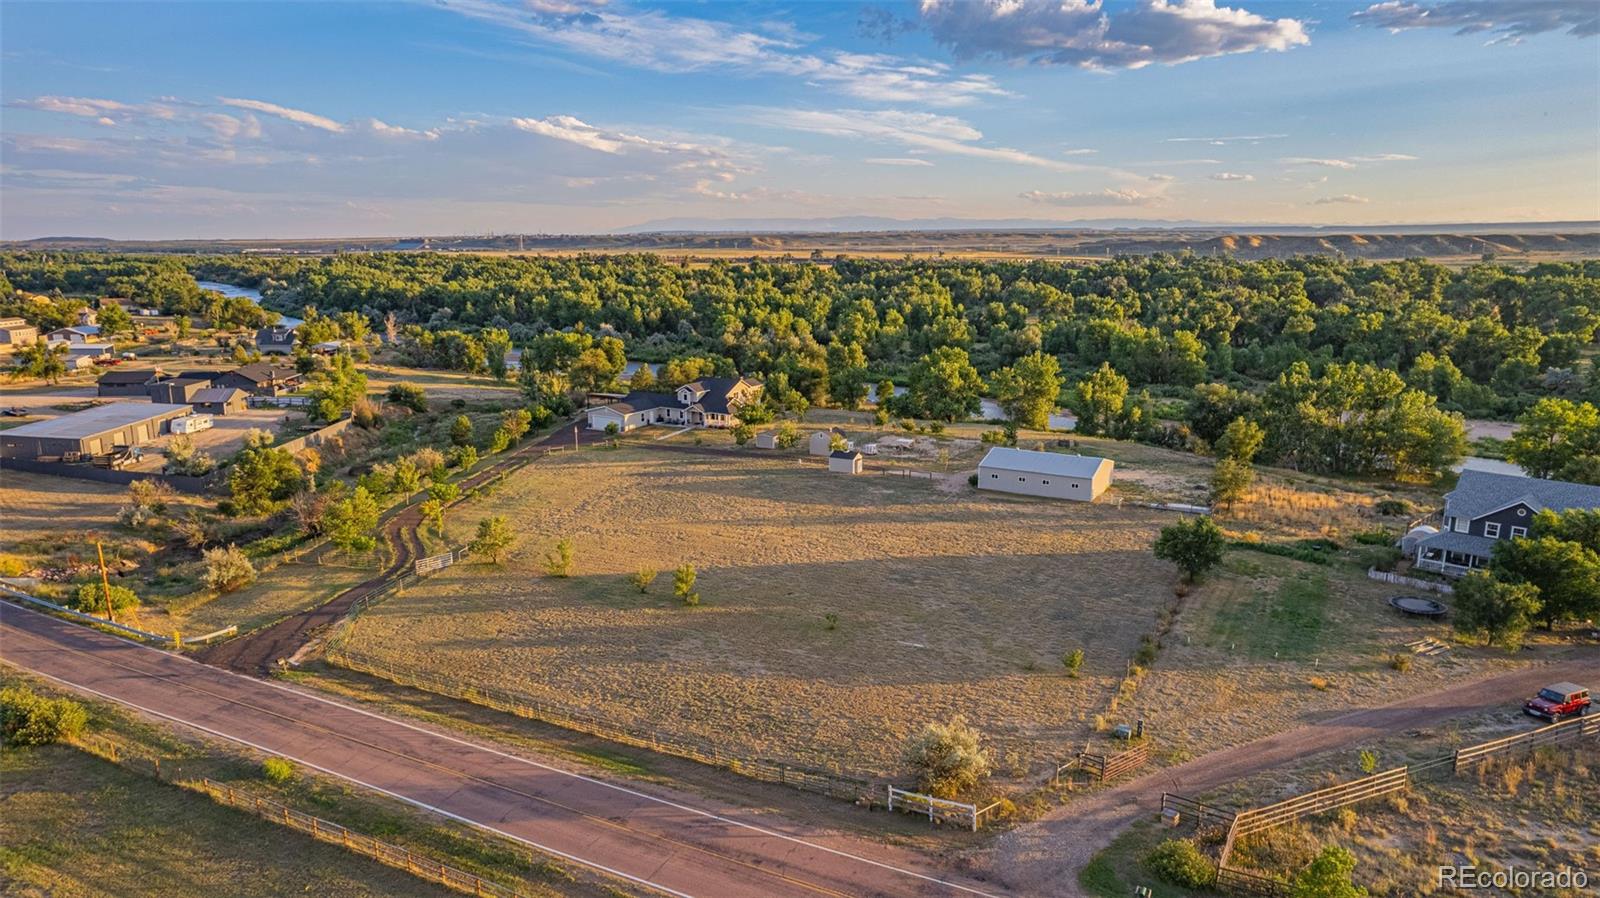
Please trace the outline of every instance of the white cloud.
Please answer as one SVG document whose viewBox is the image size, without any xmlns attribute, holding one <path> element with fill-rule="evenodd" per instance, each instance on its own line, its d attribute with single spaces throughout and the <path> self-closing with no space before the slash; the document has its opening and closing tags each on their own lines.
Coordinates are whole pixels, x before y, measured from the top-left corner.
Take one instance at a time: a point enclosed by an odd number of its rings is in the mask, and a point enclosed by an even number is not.
<svg viewBox="0 0 1600 898">
<path fill-rule="evenodd" d="M 1353 169 L 1357 167 L 1353 162 L 1341 159 L 1331 158 L 1290 157 L 1279 160 L 1285 164 L 1294 165 L 1305 165 L 1341 169 Z"/>
<path fill-rule="evenodd" d="M 1090 207 L 1143 206 L 1157 205 L 1165 201 L 1161 196 L 1140 193 L 1133 190 L 1117 190 L 1108 188 L 1097 192 L 1045 192 L 1034 190 L 1021 193 L 1018 197 L 1032 202 L 1047 205 L 1066 207 Z"/>
<path fill-rule="evenodd" d="M 987 57 L 1098 69 L 1139 68 L 1155 63 L 1178 64 L 1208 57 L 1262 50 L 1279 51 L 1310 43 L 1304 22 L 1290 18 L 1271 19 L 1240 8 L 1218 6 L 1215 0 L 1141 0 L 1131 8 L 1107 11 L 1099 0 L 921 0 L 921 17 L 933 36 L 961 59 Z"/>
<path fill-rule="evenodd" d="M 1414 155 L 1398 153 L 1379 153 L 1381 154 L 1361 155 L 1351 157 L 1354 161 L 1361 162 L 1413 161 L 1420 158 Z"/>
<path fill-rule="evenodd" d="M 1224 145 L 1232 143 L 1257 143 L 1262 141 L 1287 138 L 1288 134 L 1274 133 L 1272 134 L 1208 137 L 1193 137 L 1187 136 L 1166 138 L 1164 142 L 1175 143 L 1204 143 L 1212 145 Z"/>
<path fill-rule="evenodd" d="M 1366 204 L 1372 201 L 1368 198 L 1352 194 L 1340 194 L 1342 195 L 1331 196 L 1318 198 L 1312 201 L 1312 205 L 1347 204 Z"/>
<path fill-rule="evenodd" d="M 1155 182 L 1170 182 L 1176 180 L 1176 176 L 1164 173 L 1153 173 L 1148 176 L 1148 179 Z"/>
<path fill-rule="evenodd" d="M 862 160 L 869 164 L 888 166 L 923 167 L 930 167 L 934 164 L 926 159 L 899 157 L 875 157 Z"/>
<path fill-rule="evenodd" d="M 1428 4 L 1398 0 L 1387 0 L 1351 14 L 1351 21 L 1396 31 L 1420 28 L 1447 28 L 1459 35 L 1489 33 L 1498 37 L 1490 43 L 1503 42 L 1515 43 L 1528 36 L 1555 31 L 1578 37 L 1593 37 L 1600 33 L 1600 4 L 1590 0 L 1449 0 Z"/>
<path fill-rule="evenodd" d="M 1068 156 L 1091 155 L 1098 153 L 1098 150 L 1091 148 L 1067 148 L 1063 150 L 1063 154 Z"/>
<path fill-rule="evenodd" d="M 909 148 L 911 152 L 922 150 L 1063 171 L 1082 171 L 1098 168 L 1040 156 L 1017 149 L 981 144 L 983 134 L 961 119 L 941 114 L 892 110 L 804 110 L 770 107 L 754 107 L 744 110 L 741 120 L 771 127 L 897 144 Z"/>
<path fill-rule="evenodd" d="M 1255 180 L 1253 175 L 1230 172 L 1219 172 L 1209 176 L 1211 180 L 1227 182 L 1247 182 Z"/>
<path fill-rule="evenodd" d="M 889 55 L 838 51 L 810 53 L 801 49 L 807 37 L 781 22 L 768 22 L 758 32 L 716 20 L 672 15 L 660 10 L 611 9 L 593 5 L 568 12 L 551 12 L 545 2 L 530 11 L 499 0 L 442 0 L 442 8 L 510 30 L 525 39 L 589 56 L 655 71 L 674 72 L 719 69 L 784 76 L 874 102 L 915 102 L 937 106 L 967 105 L 984 98 L 1008 95 L 988 74 L 954 74 L 947 65 L 909 60 Z M 560 8 L 577 6 L 562 0 Z"/>
<path fill-rule="evenodd" d="M 245 109 L 277 117 L 298 124 L 330 132 L 338 133 L 345 130 L 345 125 L 320 115 L 259 100 L 222 97 L 218 97 L 218 102 L 226 106 Z"/>
</svg>

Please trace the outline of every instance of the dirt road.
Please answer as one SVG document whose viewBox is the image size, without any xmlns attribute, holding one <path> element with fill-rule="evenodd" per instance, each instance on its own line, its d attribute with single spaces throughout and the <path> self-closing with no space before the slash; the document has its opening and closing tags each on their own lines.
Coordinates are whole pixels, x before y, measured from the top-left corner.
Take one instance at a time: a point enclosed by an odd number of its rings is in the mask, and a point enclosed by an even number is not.
<svg viewBox="0 0 1600 898">
<path fill-rule="evenodd" d="M 272 754 L 666 894 L 702 898 L 806 898 L 856 896 L 963 898 L 1007 893 L 938 869 L 928 859 L 840 834 L 796 826 L 744 809 L 708 804 L 702 799 L 608 782 L 278 684 L 236 674 L 0 602 L 0 658 L 75 689 Z"/>
<path fill-rule="evenodd" d="M 1589 652 L 1583 657 L 1469 681 L 1441 691 L 1413 696 L 1387 706 L 1351 710 L 1325 720 L 1197 758 L 1177 766 L 1159 770 L 1068 804 L 1046 818 L 1002 836 L 992 850 L 989 867 L 999 880 L 1020 894 L 1088 898 L 1077 882 L 1078 872 L 1134 820 L 1159 811 L 1162 791 L 1192 796 L 1317 753 L 1439 723 L 1451 718 L 1517 703 L 1551 682 L 1564 680 L 1600 685 L 1600 652 Z"/>
<path fill-rule="evenodd" d="M 341 619 L 355 603 L 379 590 L 410 567 L 423 550 L 417 531 L 421 523 L 420 507 L 413 505 L 400 510 L 381 524 L 381 536 L 392 552 L 392 563 L 376 576 L 341 593 L 322 605 L 293 615 L 268 626 L 207 648 L 195 655 L 202 662 L 242 673 L 265 674 L 281 659 L 289 659 L 323 631 Z M 580 422 L 564 426 L 512 452 L 460 483 L 463 493 L 542 454 L 551 446 L 572 446 L 575 432 L 580 440 L 593 441 L 595 432 L 583 430 Z"/>
</svg>

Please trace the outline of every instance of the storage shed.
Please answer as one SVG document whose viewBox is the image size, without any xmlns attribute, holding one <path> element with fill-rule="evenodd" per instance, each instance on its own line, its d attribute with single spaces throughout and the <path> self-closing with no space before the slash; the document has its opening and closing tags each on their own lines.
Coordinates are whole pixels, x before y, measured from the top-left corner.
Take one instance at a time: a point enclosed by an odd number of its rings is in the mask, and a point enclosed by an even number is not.
<svg viewBox="0 0 1600 898">
<path fill-rule="evenodd" d="M 115 402 L 82 411 L 28 424 L 0 433 L 0 452 L 7 458 L 31 459 L 58 456 L 71 452 L 94 455 L 109 451 L 116 445 L 136 446 L 160 436 L 171 419 L 189 414 L 190 408 L 185 405 L 135 402 Z"/>
<path fill-rule="evenodd" d="M 816 456 L 830 456 L 833 452 L 833 442 L 834 438 L 844 439 L 844 433 L 836 428 L 815 432 L 810 436 L 808 447 L 809 454 Z"/>
<path fill-rule="evenodd" d="M 755 436 L 754 441 L 755 447 L 759 449 L 777 449 L 777 434 L 776 430 L 767 430 L 759 433 Z"/>
<path fill-rule="evenodd" d="M 247 407 L 247 395 L 243 390 L 233 387 L 207 387 L 196 391 L 189 400 L 196 411 L 217 415 L 224 415 L 241 412 Z"/>
<path fill-rule="evenodd" d="M 191 379 L 179 377 L 159 381 L 148 385 L 148 396 L 154 402 L 177 404 L 192 402 L 195 395 L 209 386 L 209 380 Z"/>
<path fill-rule="evenodd" d="M 832 451 L 829 456 L 828 466 L 829 472 L 849 474 L 861 474 L 863 470 L 863 458 L 860 452 L 853 450 Z"/>
<path fill-rule="evenodd" d="M 1114 464 L 1111 460 L 1097 457 L 1024 450 L 1005 447 L 994 447 L 985 456 L 978 468 L 978 488 L 1032 496 L 1080 501 L 1092 501 L 1110 486 Z"/>
</svg>

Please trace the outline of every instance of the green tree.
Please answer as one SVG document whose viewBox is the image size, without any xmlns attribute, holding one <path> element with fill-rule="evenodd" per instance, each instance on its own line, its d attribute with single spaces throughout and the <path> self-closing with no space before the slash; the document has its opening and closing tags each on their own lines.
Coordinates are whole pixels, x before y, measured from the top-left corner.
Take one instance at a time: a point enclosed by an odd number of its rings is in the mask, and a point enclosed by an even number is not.
<svg viewBox="0 0 1600 898">
<path fill-rule="evenodd" d="M 1252 462 L 1264 443 L 1266 436 L 1265 430 L 1259 425 L 1243 417 L 1239 417 L 1230 422 L 1221 435 L 1215 442 L 1215 448 L 1219 458 L 1229 459 L 1248 464 Z"/>
<path fill-rule="evenodd" d="M 78 610 L 90 614 L 104 614 L 106 604 L 106 583 L 99 579 L 81 582 L 73 595 L 71 605 Z M 137 608 L 140 602 L 133 590 L 120 584 L 113 584 L 109 586 L 110 602 L 113 614 Z"/>
<path fill-rule="evenodd" d="M 274 510 L 298 491 L 302 482 L 302 473 L 292 454 L 285 450 L 271 447 L 272 435 L 262 430 L 253 430 L 246 436 L 243 448 L 233 457 L 228 483 L 234 511 L 248 515 L 263 514 Z"/>
<path fill-rule="evenodd" d="M 1079 416 L 1077 431 L 1089 435 L 1125 436 L 1130 429 L 1128 396 L 1129 386 L 1127 379 L 1118 373 L 1107 363 L 1102 363 L 1096 371 L 1078 383 L 1075 390 Z"/>
<path fill-rule="evenodd" d="M 75 701 L 63 698 L 51 699 L 39 695 L 24 685 L 14 685 L 0 689 L 0 734 L 6 745 L 17 746 L 45 745 L 73 739 L 87 729 L 88 715 L 84 706 Z"/>
<path fill-rule="evenodd" d="M 957 421 L 967 417 L 979 410 L 983 389 L 983 382 L 965 350 L 952 346 L 941 346 L 921 358 L 912 368 L 909 375 L 908 392 L 904 398 L 908 410 L 920 417 L 946 421 Z"/>
<path fill-rule="evenodd" d="M 1539 512 L 1533 517 L 1531 532 L 1534 537 L 1547 536 L 1581 545 L 1592 551 L 1600 553 L 1600 509 L 1571 508 L 1558 513 L 1547 509 Z"/>
<path fill-rule="evenodd" d="M 340 353 L 332 357 L 327 366 L 313 373 L 308 380 L 315 416 L 323 421 L 333 421 L 340 418 L 366 396 L 367 384 L 366 375 L 358 370 L 352 357 L 346 353 Z"/>
<path fill-rule="evenodd" d="M 471 446 L 474 442 L 475 433 L 473 423 L 467 415 L 461 414 L 456 417 L 452 423 L 450 431 L 450 440 L 453 445 L 461 447 Z"/>
<path fill-rule="evenodd" d="M 131 332 L 133 328 L 133 318 L 120 304 L 108 302 L 101 306 L 97 313 L 97 322 L 103 336 L 111 337 Z"/>
<path fill-rule="evenodd" d="M 417 413 L 427 412 L 426 396 L 424 388 L 415 384 L 402 382 L 391 385 L 387 393 L 387 400 Z"/>
<path fill-rule="evenodd" d="M 1330 845 L 1325 847 L 1311 863 L 1297 874 L 1291 884 L 1289 893 L 1292 898 L 1367 898 L 1367 889 L 1352 884 L 1352 876 L 1355 866 L 1355 856 L 1343 847 Z"/>
<path fill-rule="evenodd" d="M 699 593 L 694 589 L 697 579 L 697 573 L 695 568 L 691 563 L 685 562 L 674 571 L 674 595 L 685 605 L 691 606 L 698 605 L 700 601 Z"/>
<path fill-rule="evenodd" d="M 1517 419 L 1518 427 L 1506 445 L 1507 457 L 1535 477 L 1559 479 L 1591 484 L 1600 484 L 1600 410 L 1590 403 L 1547 398 L 1540 400 Z"/>
<path fill-rule="evenodd" d="M 1254 477 L 1254 470 L 1247 462 L 1230 457 L 1219 458 L 1215 465 L 1211 480 L 1211 500 L 1213 504 L 1222 506 L 1231 511 L 1238 500 L 1242 499 L 1252 485 Z"/>
<path fill-rule="evenodd" d="M 650 568 L 642 568 L 629 576 L 630 583 L 642 594 L 647 593 L 657 576 L 657 571 Z"/>
<path fill-rule="evenodd" d="M 1034 352 L 1017 360 L 1015 365 L 999 370 L 991 381 L 997 400 L 1009 417 L 1018 427 L 1037 430 L 1048 428 L 1049 415 L 1054 411 L 1059 400 L 1062 382 L 1059 363 L 1055 356 Z"/>
<path fill-rule="evenodd" d="M 947 723 L 931 722 L 908 740 L 903 751 L 904 762 L 916 779 L 918 789 L 937 798 L 953 798 L 974 787 L 990 773 L 990 760 L 982 745 L 982 734 L 958 714 Z"/>
<path fill-rule="evenodd" d="M 513 543 L 514 537 L 505 516 L 494 515 L 483 519 L 478 522 L 475 539 L 469 544 L 469 551 L 472 555 L 487 557 L 493 564 L 499 564 L 503 554 Z"/>
<path fill-rule="evenodd" d="M 572 540 L 565 537 L 557 541 L 553 550 L 545 556 L 544 562 L 545 570 L 551 577 L 566 578 L 573 574 L 575 550 Z"/>
<path fill-rule="evenodd" d="M 754 437 L 754 428 L 750 425 L 745 423 L 741 423 L 732 428 L 732 435 L 737 446 L 744 446 Z"/>
<path fill-rule="evenodd" d="M 348 552 L 367 552 L 375 547 L 379 515 L 378 504 L 364 487 L 357 486 L 346 498 L 330 503 L 324 514 L 323 521 L 324 532 L 334 545 Z"/>
<path fill-rule="evenodd" d="M 444 528 L 445 507 L 440 501 L 434 498 L 429 498 L 421 502 L 418 507 L 421 520 L 425 523 L 431 523 L 436 533 L 443 534 Z"/>
<path fill-rule="evenodd" d="M 1191 521 L 1180 521 L 1162 528 L 1154 545 L 1155 557 L 1175 563 L 1183 573 L 1186 582 L 1192 582 L 1221 562 L 1225 553 L 1226 541 L 1221 530 L 1210 516 L 1200 516 Z"/>
<path fill-rule="evenodd" d="M 1520 648 L 1523 639 L 1541 607 L 1538 588 L 1530 583 L 1509 583 L 1500 581 L 1487 571 L 1472 571 L 1455 585 L 1453 627 L 1461 633 L 1484 637 L 1491 643 L 1513 650 Z"/>
<path fill-rule="evenodd" d="M 26 346 L 19 352 L 11 370 L 13 378 L 39 378 L 53 385 L 68 373 L 66 361 L 69 349 L 65 343 L 52 345 L 41 339 Z"/>
<path fill-rule="evenodd" d="M 1540 607 L 1535 617 L 1548 627 L 1559 621 L 1588 619 L 1600 614 L 1600 555 L 1579 543 L 1548 536 L 1503 540 L 1494 546 L 1491 565 L 1495 578 L 1506 583 L 1531 585 L 1537 588 Z"/>
</svg>

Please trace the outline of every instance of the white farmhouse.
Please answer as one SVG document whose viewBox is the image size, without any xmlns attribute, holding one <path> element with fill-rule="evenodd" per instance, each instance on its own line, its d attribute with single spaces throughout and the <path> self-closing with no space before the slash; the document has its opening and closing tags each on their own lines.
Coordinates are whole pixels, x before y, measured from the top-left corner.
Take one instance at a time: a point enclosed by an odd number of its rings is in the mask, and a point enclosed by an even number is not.
<svg viewBox="0 0 1600 898">
<path fill-rule="evenodd" d="M 587 410 L 588 429 L 603 430 L 613 423 L 621 433 L 646 425 L 659 424 L 687 427 L 731 428 L 739 424 L 738 409 L 747 403 L 759 399 L 763 386 L 760 381 L 748 378 L 703 378 L 680 387 L 672 394 L 634 391 L 614 402 Z"/>
<path fill-rule="evenodd" d="M 995 447 L 987 453 L 978 468 L 978 488 L 1039 497 L 1091 502 L 1110 486 L 1114 464 L 1111 460 L 1097 457 Z"/>
</svg>

